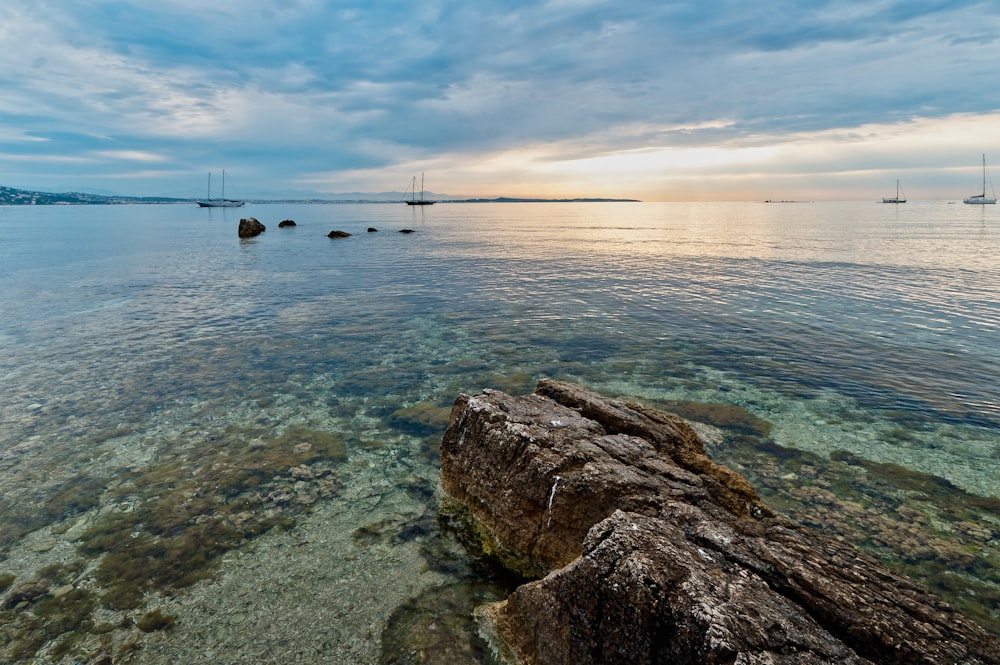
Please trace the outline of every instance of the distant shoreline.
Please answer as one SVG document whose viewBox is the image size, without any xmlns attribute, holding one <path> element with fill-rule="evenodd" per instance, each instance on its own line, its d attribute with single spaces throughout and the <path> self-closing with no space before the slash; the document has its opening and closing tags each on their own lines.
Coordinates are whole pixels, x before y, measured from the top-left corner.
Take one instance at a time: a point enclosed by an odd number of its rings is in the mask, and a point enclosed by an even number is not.
<svg viewBox="0 0 1000 665">
<path fill-rule="evenodd" d="M 439 201 L 442 203 L 506 203 L 510 202 L 519 203 L 524 202 L 537 203 L 557 202 L 561 203 L 590 202 L 642 202 L 641 200 L 635 199 L 593 198 L 562 198 L 558 199 L 498 197 L 499 198 L 487 199 L 480 198 L 457 200 L 449 200 Z"/>
<path fill-rule="evenodd" d="M 132 197 L 99 195 L 75 192 L 63 193 L 52 193 L 23 190 L 0 186 L 0 205 L 117 205 L 140 204 L 195 204 L 197 199 L 188 199 L 165 197 Z M 436 203 L 545 203 L 642 202 L 636 199 L 590 198 L 562 198 L 558 199 L 536 198 L 499 197 L 495 198 L 439 199 Z M 261 204 L 397 204 L 403 202 L 403 194 L 397 199 L 387 198 L 371 199 L 246 199 L 246 203 Z"/>
</svg>

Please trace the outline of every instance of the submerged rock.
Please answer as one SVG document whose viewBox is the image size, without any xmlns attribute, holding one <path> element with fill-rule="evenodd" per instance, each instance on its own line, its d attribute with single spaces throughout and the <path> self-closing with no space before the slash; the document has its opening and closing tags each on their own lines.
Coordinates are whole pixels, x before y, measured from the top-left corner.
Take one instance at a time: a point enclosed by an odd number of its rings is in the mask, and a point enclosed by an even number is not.
<svg viewBox="0 0 1000 665">
<path fill-rule="evenodd" d="M 516 398 L 495 390 L 457 398 L 441 448 L 443 506 L 467 520 L 466 539 L 516 573 L 533 579 L 515 590 L 506 600 L 479 608 L 483 629 L 510 662 L 519 664 L 678 663 L 984 664 L 1000 662 L 1000 642 L 919 585 L 882 567 L 876 560 L 845 543 L 773 515 L 742 476 L 710 460 L 696 432 L 681 418 L 637 405 L 620 403 L 570 383 L 542 380 L 535 394 Z"/>
<path fill-rule="evenodd" d="M 282 221 L 278 224 L 279 228 L 293 227 L 298 226 L 294 220 L 287 219 Z"/>
<path fill-rule="evenodd" d="M 239 223 L 238 230 L 238 236 L 241 238 L 249 238 L 254 237 L 262 233 L 266 230 L 266 227 L 255 218 L 249 217 L 251 218 L 242 218 Z"/>
<path fill-rule="evenodd" d="M 340 230 L 334 230 L 328 233 L 328 238 L 344 238 L 349 237 L 353 234 Z"/>
<path fill-rule="evenodd" d="M 34 578 L 23 582 L 14 587 L 9 594 L 0 605 L 0 610 L 9 610 L 28 606 L 37 599 L 50 591 L 50 581 L 43 579 Z"/>
</svg>

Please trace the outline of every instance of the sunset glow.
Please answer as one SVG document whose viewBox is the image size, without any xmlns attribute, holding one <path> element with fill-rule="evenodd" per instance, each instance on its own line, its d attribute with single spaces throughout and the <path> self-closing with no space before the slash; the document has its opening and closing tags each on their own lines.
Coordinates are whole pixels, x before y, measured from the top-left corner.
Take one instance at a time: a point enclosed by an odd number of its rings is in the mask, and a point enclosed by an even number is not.
<svg viewBox="0 0 1000 665">
<path fill-rule="evenodd" d="M 852 1 L 818 9 L 813 2 L 783 7 L 782 22 L 764 20 L 758 6 L 726 1 L 709 12 L 693 4 L 630 3 L 440 4 L 403 17 L 395 4 L 372 3 L 351 11 L 315 3 L 287 5 L 262 0 L 249 9 L 203 11 L 191 3 L 100 3 L 100 12 L 89 5 L 13 0 L 0 8 L 0 75 L 5 93 L 0 102 L 0 185 L 25 189 L 186 197 L 198 195 L 205 172 L 226 169 L 234 187 L 246 198 L 321 197 L 399 192 L 415 173 L 427 172 L 429 191 L 440 197 L 608 197 L 653 200 L 735 200 L 759 198 L 877 199 L 899 178 L 914 198 L 953 198 L 965 196 L 983 156 L 1000 164 L 1000 71 L 994 66 L 1000 7 L 959 2 L 946 7 Z"/>
</svg>

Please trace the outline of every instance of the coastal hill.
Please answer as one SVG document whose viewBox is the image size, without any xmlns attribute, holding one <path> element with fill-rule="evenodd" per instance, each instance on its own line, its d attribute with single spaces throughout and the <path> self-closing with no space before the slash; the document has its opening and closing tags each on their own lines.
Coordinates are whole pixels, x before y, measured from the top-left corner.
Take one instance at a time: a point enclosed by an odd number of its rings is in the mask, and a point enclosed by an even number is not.
<svg viewBox="0 0 1000 665">
<path fill-rule="evenodd" d="M 0 205 L 71 205 L 94 204 L 100 205 L 117 204 L 152 204 L 191 203 L 193 199 L 182 199 L 162 197 L 140 197 L 108 196 L 76 192 L 64 193 L 49 193 L 23 190 L 0 186 Z"/>
<path fill-rule="evenodd" d="M 176 204 L 193 203 L 195 198 L 143 197 L 111 196 L 76 192 L 62 193 L 54 193 L 31 191 L 0 186 L 0 205 L 87 205 L 154 204 Z M 395 192 L 377 194 L 353 193 L 349 195 L 333 195 L 329 198 L 273 199 L 247 199 L 252 203 L 293 203 L 316 204 L 349 203 L 397 203 L 403 200 L 404 194 Z M 558 199 L 518 198 L 507 197 L 489 198 L 459 198 L 433 196 L 439 203 L 497 203 L 520 202 L 638 202 L 634 199 L 585 198 Z"/>
</svg>

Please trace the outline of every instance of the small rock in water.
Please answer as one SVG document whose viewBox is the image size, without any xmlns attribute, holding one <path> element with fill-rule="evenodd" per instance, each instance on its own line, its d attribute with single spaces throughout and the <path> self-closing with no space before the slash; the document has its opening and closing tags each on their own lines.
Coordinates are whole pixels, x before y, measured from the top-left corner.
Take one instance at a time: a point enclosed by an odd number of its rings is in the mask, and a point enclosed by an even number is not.
<svg viewBox="0 0 1000 665">
<path fill-rule="evenodd" d="M 249 217 L 251 218 L 244 218 L 240 220 L 238 230 L 238 236 L 241 238 L 249 238 L 254 237 L 265 231 L 266 227 L 255 218 Z"/>
</svg>

